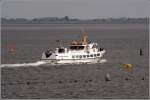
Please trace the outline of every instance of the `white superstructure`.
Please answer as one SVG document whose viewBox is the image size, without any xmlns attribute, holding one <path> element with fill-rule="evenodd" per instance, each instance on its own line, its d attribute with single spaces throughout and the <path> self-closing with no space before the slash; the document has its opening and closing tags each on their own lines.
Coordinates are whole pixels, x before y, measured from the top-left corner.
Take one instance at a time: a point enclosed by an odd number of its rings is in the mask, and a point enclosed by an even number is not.
<svg viewBox="0 0 150 100">
<path fill-rule="evenodd" d="M 102 57 L 106 51 L 102 48 L 98 48 L 98 44 L 93 42 L 88 42 L 88 37 L 85 35 L 83 35 L 79 41 L 74 41 L 70 42 L 68 46 L 69 46 L 68 48 L 62 47 L 57 48 L 53 51 L 48 50 L 45 52 L 43 52 L 42 57 L 41 59 L 47 61 L 47 62 L 60 63 L 81 63 L 96 62 L 100 61 Z"/>
</svg>

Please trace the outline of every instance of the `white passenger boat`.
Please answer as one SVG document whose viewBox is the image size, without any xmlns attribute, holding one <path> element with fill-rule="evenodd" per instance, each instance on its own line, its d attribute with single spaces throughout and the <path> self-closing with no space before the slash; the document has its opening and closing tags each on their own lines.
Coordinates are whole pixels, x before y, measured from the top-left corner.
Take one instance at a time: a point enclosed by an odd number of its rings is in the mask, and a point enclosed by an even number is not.
<svg viewBox="0 0 150 100">
<path fill-rule="evenodd" d="M 89 42 L 88 40 L 88 36 L 84 34 L 81 38 L 82 39 L 70 42 L 69 43 L 67 48 L 63 47 L 56 48 L 54 51 L 48 50 L 45 52 L 43 52 L 41 60 L 44 61 L 51 63 L 92 63 L 99 62 L 102 58 L 105 52 L 107 52 L 103 49 L 105 48 L 102 48 L 98 47 L 98 44 L 94 42 Z"/>
</svg>

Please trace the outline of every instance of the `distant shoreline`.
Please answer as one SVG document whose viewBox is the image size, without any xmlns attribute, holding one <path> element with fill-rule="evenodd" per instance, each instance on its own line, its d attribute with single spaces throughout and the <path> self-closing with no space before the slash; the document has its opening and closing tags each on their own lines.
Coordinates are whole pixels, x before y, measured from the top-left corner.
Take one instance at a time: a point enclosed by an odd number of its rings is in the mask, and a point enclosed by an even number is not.
<svg viewBox="0 0 150 100">
<path fill-rule="evenodd" d="M 111 24 L 117 25 L 121 25 L 125 24 L 123 25 L 134 24 L 150 24 L 148 23 L 1 23 L 2 27 L 4 25 L 110 25 L 108 24 L 112 25 Z"/>
<path fill-rule="evenodd" d="M 131 24 L 129 23 L 133 24 L 136 23 L 134 24 L 141 23 L 145 23 L 149 24 L 149 18 L 114 18 L 98 19 L 91 19 L 87 20 L 75 19 L 67 18 L 69 17 L 63 18 L 53 18 L 50 17 L 46 18 L 35 18 L 31 19 L 19 18 L 12 18 L 6 19 L 8 18 L 2 18 L 1 20 L 1 24 Z"/>
</svg>

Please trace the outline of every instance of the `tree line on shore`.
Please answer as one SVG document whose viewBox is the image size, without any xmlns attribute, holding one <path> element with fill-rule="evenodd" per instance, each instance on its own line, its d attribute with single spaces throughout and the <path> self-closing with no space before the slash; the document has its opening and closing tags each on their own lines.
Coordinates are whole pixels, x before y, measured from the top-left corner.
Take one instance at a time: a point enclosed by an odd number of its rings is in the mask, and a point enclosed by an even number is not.
<svg viewBox="0 0 150 100">
<path fill-rule="evenodd" d="M 72 24 L 70 23 L 75 24 L 105 24 L 114 23 L 118 24 L 127 23 L 149 23 L 149 18 L 145 17 L 146 18 L 128 18 L 124 17 L 120 18 L 105 18 L 89 19 L 84 19 L 70 18 L 67 16 L 63 16 L 65 17 L 50 17 L 34 18 L 30 19 L 24 18 L 1 18 L 1 23 L 4 24 L 58 24 L 56 23 L 63 24 L 70 24 L 68 23 Z"/>
</svg>

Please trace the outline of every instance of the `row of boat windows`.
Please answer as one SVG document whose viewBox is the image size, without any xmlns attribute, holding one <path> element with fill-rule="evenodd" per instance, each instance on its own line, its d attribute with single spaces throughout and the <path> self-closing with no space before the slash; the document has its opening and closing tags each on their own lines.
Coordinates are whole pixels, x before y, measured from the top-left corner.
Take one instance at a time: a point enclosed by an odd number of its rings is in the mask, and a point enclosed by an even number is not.
<svg viewBox="0 0 150 100">
<path fill-rule="evenodd" d="M 90 55 L 75 55 L 77 56 L 73 55 L 72 58 L 86 58 L 93 57 L 97 57 L 101 55 L 99 54 L 92 54 Z"/>
</svg>

